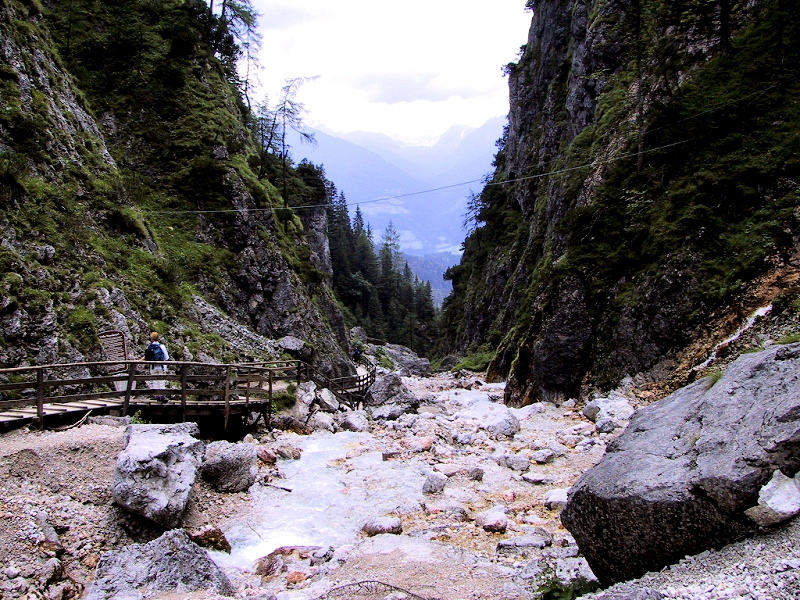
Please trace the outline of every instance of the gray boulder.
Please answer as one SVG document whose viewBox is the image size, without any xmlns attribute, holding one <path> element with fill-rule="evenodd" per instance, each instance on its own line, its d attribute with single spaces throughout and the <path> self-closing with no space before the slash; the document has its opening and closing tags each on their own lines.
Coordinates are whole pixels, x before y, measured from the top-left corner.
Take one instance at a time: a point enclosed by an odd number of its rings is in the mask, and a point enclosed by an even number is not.
<svg viewBox="0 0 800 600">
<path fill-rule="evenodd" d="M 405 412 L 409 412 L 415 410 L 419 407 L 419 401 L 403 382 L 400 376 L 394 373 L 388 373 L 382 376 L 379 376 L 371 387 L 365 401 L 365 406 L 370 407 L 377 407 L 390 404 L 400 407 L 404 407 Z"/>
<path fill-rule="evenodd" d="M 479 426 L 493 435 L 512 437 L 520 430 L 520 425 L 518 420 L 507 408 L 503 407 L 501 409 L 494 411 L 486 416 Z"/>
<path fill-rule="evenodd" d="M 608 420 L 618 421 L 626 421 L 630 419 L 634 412 L 633 408 L 626 397 L 616 392 L 612 392 L 606 397 L 598 397 L 587 403 L 582 412 L 587 418 L 595 423 Z"/>
<path fill-rule="evenodd" d="M 398 371 L 407 376 L 413 375 L 418 376 L 431 375 L 431 370 L 430 361 L 425 358 L 421 358 L 411 349 L 400 345 L 392 344 L 387 344 L 384 348 L 385 355 L 392 359 L 395 364 Z"/>
<path fill-rule="evenodd" d="M 441 493 L 444 489 L 448 480 L 447 476 L 438 472 L 430 472 L 427 476 L 422 489 L 423 493 L 428 494 L 434 494 Z"/>
<path fill-rule="evenodd" d="M 401 534 L 403 529 L 401 521 L 399 517 L 384 516 L 367 522 L 362 528 L 362 530 L 366 535 L 371 537 L 376 535 L 385 534 Z"/>
<path fill-rule="evenodd" d="M 310 418 L 307 423 L 308 427 L 315 431 L 322 430 L 333 432 L 335 432 L 337 427 L 334 418 L 331 414 L 317 410 Z"/>
<path fill-rule="evenodd" d="M 239 492 L 247 490 L 255 483 L 258 473 L 258 457 L 255 445 L 244 443 L 233 444 L 226 441 L 215 441 L 206 446 L 205 459 L 201 467 L 201 476 L 210 483 L 215 490 L 222 492 Z"/>
<path fill-rule="evenodd" d="M 608 446 L 605 456 L 573 486 L 561 520 L 574 536 L 599 580 L 605 584 L 635 578 L 711 548 L 718 548 L 754 532 L 757 526 L 746 517 L 744 512 L 758 504 L 759 492 L 777 469 L 793 476 L 799 469 L 800 457 L 800 344 L 772 347 L 760 353 L 744 355 L 729 365 L 723 377 L 713 385 L 707 380 L 698 381 L 635 413 L 626 431 Z"/>
<path fill-rule="evenodd" d="M 195 480 L 197 468 L 201 464 L 204 452 L 204 444 L 192 436 L 199 434 L 196 423 L 183 423 L 172 425 L 128 425 L 124 435 L 124 449 L 118 456 L 112 486 L 112 495 L 115 502 L 130 511 L 143 516 L 165 527 L 171 528 L 179 525 L 188 500 L 189 493 Z"/>
<path fill-rule="evenodd" d="M 362 410 L 357 410 L 345 413 L 344 417 L 339 424 L 340 428 L 345 431 L 362 432 L 369 430 L 369 420 L 366 412 Z"/>
<path fill-rule="evenodd" d="M 323 388 L 316 391 L 316 401 L 322 410 L 329 412 L 335 412 L 339 410 L 340 404 L 333 392 L 326 388 Z"/>
<path fill-rule="evenodd" d="M 414 411 L 415 409 L 408 404 L 384 404 L 384 405 L 370 408 L 370 413 L 373 419 L 390 420 L 395 420 L 399 418 L 404 414 Z"/>
<path fill-rule="evenodd" d="M 227 596 L 233 596 L 235 590 L 226 576 L 211 560 L 206 552 L 190 540 L 185 530 L 175 529 L 167 532 L 157 539 L 146 544 L 133 544 L 119 550 L 103 553 L 96 568 L 94 580 L 87 596 L 87 600 L 108 600 L 115 599 L 136 600 L 158 596 L 165 593 L 185 594 L 201 590 Z"/>
</svg>

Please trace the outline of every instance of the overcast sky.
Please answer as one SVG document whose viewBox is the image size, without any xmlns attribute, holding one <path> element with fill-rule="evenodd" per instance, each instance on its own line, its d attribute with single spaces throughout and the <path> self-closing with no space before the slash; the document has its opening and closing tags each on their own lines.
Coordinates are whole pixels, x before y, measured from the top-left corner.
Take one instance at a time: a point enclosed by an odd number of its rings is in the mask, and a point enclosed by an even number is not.
<svg viewBox="0 0 800 600">
<path fill-rule="evenodd" d="M 516 59 L 520 46 L 525 43 L 532 13 L 524 11 L 525 0 L 409 0 L 390 2 L 386 0 L 253 0 L 260 14 L 260 30 L 263 36 L 259 79 L 273 101 L 285 78 L 320 76 L 302 87 L 299 98 L 308 108 L 307 124 L 331 132 L 366 131 L 380 132 L 409 143 L 431 143 L 454 124 L 478 127 L 491 117 L 508 114 L 508 84 L 502 73 L 502 65 Z"/>
</svg>

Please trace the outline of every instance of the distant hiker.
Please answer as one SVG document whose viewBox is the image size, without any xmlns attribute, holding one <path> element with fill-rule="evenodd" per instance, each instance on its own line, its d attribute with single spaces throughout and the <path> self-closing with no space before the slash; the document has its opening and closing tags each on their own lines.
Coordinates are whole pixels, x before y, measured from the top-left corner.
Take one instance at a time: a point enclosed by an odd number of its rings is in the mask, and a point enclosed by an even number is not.
<svg viewBox="0 0 800 600">
<path fill-rule="evenodd" d="M 160 340 L 160 336 L 158 332 L 150 332 L 150 342 L 145 349 L 144 360 L 150 362 L 150 375 L 162 375 L 167 373 L 167 366 L 160 364 L 152 364 L 152 362 L 159 362 L 169 360 L 169 356 L 166 346 Z M 164 390 L 166 387 L 166 380 L 152 380 L 148 382 L 148 388 L 158 390 Z M 166 395 L 155 395 L 156 400 L 160 402 L 167 402 Z"/>
<path fill-rule="evenodd" d="M 353 352 L 353 359 L 356 363 L 360 361 L 362 354 L 362 350 L 359 348 L 357 346 Z"/>
</svg>

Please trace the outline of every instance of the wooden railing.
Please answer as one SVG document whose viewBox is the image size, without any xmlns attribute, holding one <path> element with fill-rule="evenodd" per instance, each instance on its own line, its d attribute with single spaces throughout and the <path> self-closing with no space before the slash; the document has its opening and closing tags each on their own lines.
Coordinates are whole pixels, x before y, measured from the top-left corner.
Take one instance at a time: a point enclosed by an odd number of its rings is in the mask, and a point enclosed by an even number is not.
<svg viewBox="0 0 800 600">
<path fill-rule="evenodd" d="M 272 414 L 276 386 L 283 388 L 280 382 L 292 381 L 297 383 L 312 380 L 318 385 L 329 389 L 350 408 L 355 408 L 375 380 L 375 368 L 370 364 L 366 374 L 330 379 L 310 365 L 298 360 L 237 364 L 216 364 L 174 361 L 156 363 L 117 360 L 105 362 L 75 363 L 0 369 L 0 412 L 18 407 L 35 405 L 39 424 L 43 423 L 44 405 L 103 400 L 120 400 L 123 415 L 128 415 L 131 405 L 137 405 L 137 399 L 161 394 L 180 400 L 181 412 L 185 421 L 189 398 L 218 406 L 224 412 L 226 428 L 231 409 L 231 402 L 243 404 L 247 410 L 252 402 L 266 411 L 265 418 Z M 151 389 L 146 386 L 151 381 L 165 381 L 165 389 Z M 150 365 L 166 366 L 166 373 L 151 373 Z"/>
</svg>

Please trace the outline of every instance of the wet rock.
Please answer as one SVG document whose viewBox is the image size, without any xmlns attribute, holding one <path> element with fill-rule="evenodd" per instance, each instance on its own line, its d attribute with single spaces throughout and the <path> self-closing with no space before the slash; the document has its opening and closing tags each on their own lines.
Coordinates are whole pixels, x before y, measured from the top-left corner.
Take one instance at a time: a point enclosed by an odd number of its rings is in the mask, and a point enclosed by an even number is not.
<svg viewBox="0 0 800 600">
<path fill-rule="evenodd" d="M 172 592 L 188 593 L 198 591 L 211 592 L 226 596 L 233 596 L 234 589 L 227 577 L 210 559 L 205 551 L 191 541 L 185 531 L 177 529 L 167 532 L 157 539 L 147 544 L 133 544 L 122 549 L 103 553 L 96 570 L 94 580 L 87 596 L 87 600 L 107 600 L 125 598 L 138 598 Z"/>
<path fill-rule="evenodd" d="M 190 539 L 199 546 L 223 552 L 230 553 L 232 548 L 220 527 L 208 526 L 194 533 L 189 533 Z"/>
<path fill-rule="evenodd" d="M 787 477 L 777 469 L 768 483 L 760 489 L 758 500 L 758 506 L 746 509 L 745 514 L 758 525 L 764 527 L 775 525 L 792 518 L 800 513 L 800 482 L 797 477 L 793 478 Z"/>
<path fill-rule="evenodd" d="M 339 424 L 340 428 L 346 431 L 361 432 L 367 431 L 369 428 L 369 420 L 365 411 L 361 410 L 357 410 L 348 412 L 347 412 Z"/>
<path fill-rule="evenodd" d="M 265 578 L 271 578 L 277 576 L 285 570 L 285 562 L 282 555 L 271 553 L 270 555 L 258 559 L 255 564 L 255 573 Z"/>
<path fill-rule="evenodd" d="M 800 344 L 771 347 L 762 352 L 743 355 L 728 366 L 722 378 L 711 386 L 707 380 L 698 381 L 634 413 L 627 429 L 610 445 L 600 463 L 585 473 L 572 488 L 568 505 L 562 514 L 562 522 L 571 531 L 595 573 L 604 584 L 631 579 L 707 549 L 718 548 L 755 531 L 744 511 L 757 505 L 759 492 L 777 470 L 796 473 L 800 458 Z"/>
<path fill-rule="evenodd" d="M 258 459 L 256 447 L 252 444 L 240 443 L 234 444 L 224 441 L 216 441 L 207 445 L 204 461 L 200 469 L 202 477 L 211 484 L 214 489 L 221 492 L 238 492 L 247 490 L 255 483 L 258 473 L 257 461 Z"/>
<path fill-rule="evenodd" d="M 196 423 L 185 423 L 172 425 L 128 425 L 124 437 L 125 449 L 118 455 L 112 487 L 112 494 L 115 502 L 130 511 L 143 516 L 165 527 L 175 527 L 179 525 L 199 466 L 204 453 L 204 444 L 192 436 L 199 433 Z"/>
<path fill-rule="evenodd" d="M 447 476 L 441 473 L 435 472 L 431 472 L 427 476 L 422 488 L 423 494 L 434 494 L 441 493 L 444 489 L 448 480 Z"/>
<path fill-rule="evenodd" d="M 493 508 L 486 511 L 479 513 L 475 516 L 475 523 L 486 531 L 491 532 L 504 533 L 508 526 L 508 520 L 505 514 L 505 510 L 501 508 Z"/>
<path fill-rule="evenodd" d="M 386 516 L 375 519 L 368 522 L 362 527 L 362 531 L 368 536 L 370 537 L 381 534 L 401 534 L 403 530 L 401 521 L 399 517 L 390 517 Z"/>
<path fill-rule="evenodd" d="M 311 566 L 315 566 L 330 561 L 334 554 L 334 548 L 331 546 L 320 548 L 312 553 L 310 561 Z"/>
</svg>

